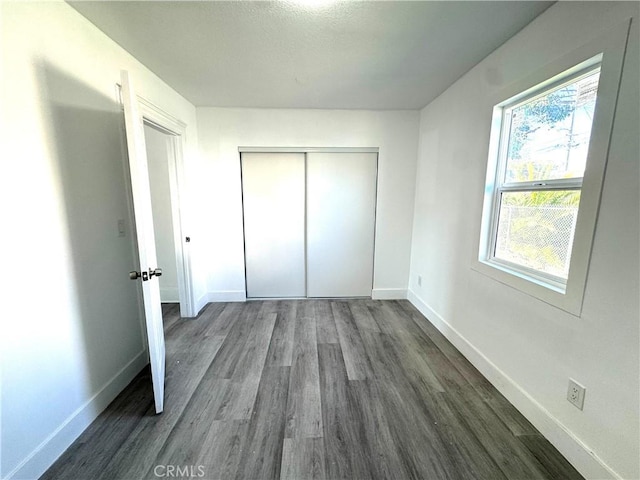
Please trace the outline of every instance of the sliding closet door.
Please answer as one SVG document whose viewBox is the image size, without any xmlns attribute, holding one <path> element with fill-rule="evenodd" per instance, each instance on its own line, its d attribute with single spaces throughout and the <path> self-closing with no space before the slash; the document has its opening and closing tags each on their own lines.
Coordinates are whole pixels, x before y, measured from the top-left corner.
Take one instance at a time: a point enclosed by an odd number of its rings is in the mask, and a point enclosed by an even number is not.
<svg viewBox="0 0 640 480">
<path fill-rule="evenodd" d="M 377 165 L 377 153 L 308 153 L 307 161 L 307 297 L 370 297 L 372 293 Z"/>
<path fill-rule="evenodd" d="M 300 153 L 242 153 L 242 170 L 247 297 L 302 297 L 306 296 L 305 279 L 305 155 Z"/>
</svg>

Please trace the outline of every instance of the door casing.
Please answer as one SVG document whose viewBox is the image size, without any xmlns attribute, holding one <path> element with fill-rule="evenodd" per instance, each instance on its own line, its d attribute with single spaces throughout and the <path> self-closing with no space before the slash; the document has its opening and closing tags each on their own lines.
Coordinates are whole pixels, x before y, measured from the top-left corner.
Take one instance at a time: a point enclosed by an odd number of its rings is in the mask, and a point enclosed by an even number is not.
<svg viewBox="0 0 640 480">
<path fill-rule="evenodd" d="M 189 229 L 187 226 L 188 220 L 183 213 L 188 211 L 186 197 L 184 155 L 186 140 L 186 124 L 172 116 L 144 98 L 137 96 L 144 122 L 156 128 L 170 136 L 170 153 L 167 160 L 168 164 L 174 243 L 175 247 L 178 287 L 180 302 L 180 311 L 181 317 L 192 318 L 197 316 L 193 287 L 192 274 L 192 264 Z"/>
</svg>

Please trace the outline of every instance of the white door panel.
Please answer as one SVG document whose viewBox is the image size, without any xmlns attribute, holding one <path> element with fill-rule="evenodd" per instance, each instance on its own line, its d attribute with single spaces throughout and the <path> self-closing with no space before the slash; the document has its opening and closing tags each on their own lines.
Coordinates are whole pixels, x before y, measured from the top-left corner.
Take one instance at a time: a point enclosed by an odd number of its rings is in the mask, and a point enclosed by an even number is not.
<svg viewBox="0 0 640 480">
<path fill-rule="evenodd" d="M 158 278 L 154 275 L 149 275 L 157 266 L 149 177 L 142 117 L 140 113 L 136 96 L 127 71 L 122 71 L 122 91 L 127 143 L 138 248 L 140 273 L 142 273 L 142 288 L 146 327 L 156 413 L 163 412 L 165 371 L 165 344 Z"/>
<path fill-rule="evenodd" d="M 306 296 L 305 281 L 305 244 L 304 240 L 305 224 L 305 154 L 291 153 L 242 153 L 242 170 L 247 296 L 251 298 L 274 297 L 302 297 Z"/>
<path fill-rule="evenodd" d="M 376 198 L 377 153 L 309 153 L 307 157 L 307 297 L 370 297 L 372 292 Z"/>
</svg>

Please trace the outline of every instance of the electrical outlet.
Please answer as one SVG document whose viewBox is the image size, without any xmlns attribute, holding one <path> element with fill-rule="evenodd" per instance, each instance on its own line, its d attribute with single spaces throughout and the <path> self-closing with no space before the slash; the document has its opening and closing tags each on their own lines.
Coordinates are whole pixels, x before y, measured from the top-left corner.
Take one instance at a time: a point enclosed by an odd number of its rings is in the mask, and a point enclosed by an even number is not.
<svg viewBox="0 0 640 480">
<path fill-rule="evenodd" d="M 567 394 L 567 400 L 579 409 L 583 410 L 584 401 L 586 389 L 585 387 L 574 380 L 570 378 L 569 383 Z"/>
<path fill-rule="evenodd" d="M 422 284 L 422 277 L 423 276 L 419 275 L 418 274 L 417 281 L 418 286 L 421 286 Z"/>
</svg>

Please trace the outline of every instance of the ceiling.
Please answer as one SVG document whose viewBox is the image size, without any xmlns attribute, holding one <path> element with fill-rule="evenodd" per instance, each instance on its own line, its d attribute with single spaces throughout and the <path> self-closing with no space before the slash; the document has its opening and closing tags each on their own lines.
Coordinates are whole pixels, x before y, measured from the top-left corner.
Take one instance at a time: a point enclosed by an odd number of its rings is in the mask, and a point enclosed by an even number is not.
<svg viewBox="0 0 640 480">
<path fill-rule="evenodd" d="M 259 1 L 92 1 L 68 2 L 78 11 L 196 106 L 368 109 L 417 109 L 426 105 L 463 74 L 548 8 L 554 2 L 502 1 L 491 2 L 419 1 L 357 1 L 298 0 L 273 2 Z"/>
</svg>

